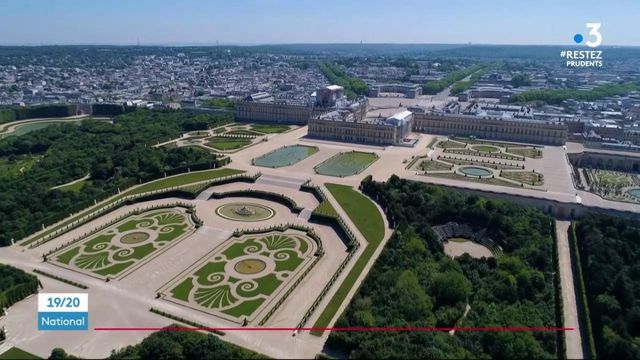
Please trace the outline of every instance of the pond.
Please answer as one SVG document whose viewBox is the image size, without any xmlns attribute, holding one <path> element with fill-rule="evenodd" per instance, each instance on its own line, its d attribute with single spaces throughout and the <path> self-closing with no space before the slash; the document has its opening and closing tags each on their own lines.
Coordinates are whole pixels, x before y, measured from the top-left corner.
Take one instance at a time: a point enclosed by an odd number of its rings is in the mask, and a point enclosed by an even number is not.
<svg viewBox="0 0 640 360">
<path fill-rule="evenodd" d="M 306 146 L 300 145 L 289 146 L 283 147 L 254 159 L 254 165 L 259 166 L 274 168 L 289 166 L 297 163 L 308 157 L 319 150 L 315 147 Z"/>
<path fill-rule="evenodd" d="M 492 175 L 492 171 L 488 169 L 480 167 L 475 167 L 469 166 L 467 167 L 463 167 L 459 169 L 459 171 L 467 175 L 472 176 L 481 176 L 483 177 Z"/>
</svg>

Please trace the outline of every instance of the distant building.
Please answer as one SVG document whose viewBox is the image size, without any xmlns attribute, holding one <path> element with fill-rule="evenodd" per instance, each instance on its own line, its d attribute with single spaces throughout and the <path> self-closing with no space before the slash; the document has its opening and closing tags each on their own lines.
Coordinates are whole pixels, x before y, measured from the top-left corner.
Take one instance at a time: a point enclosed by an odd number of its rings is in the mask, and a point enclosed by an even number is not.
<svg viewBox="0 0 640 360">
<path fill-rule="evenodd" d="M 379 97 L 383 93 L 399 93 L 404 94 L 406 98 L 416 98 L 422 94 L 422 87 L 417 84 L 376 84 L 370 86 L 369 91 L 369 97 Z"/>
</svg>

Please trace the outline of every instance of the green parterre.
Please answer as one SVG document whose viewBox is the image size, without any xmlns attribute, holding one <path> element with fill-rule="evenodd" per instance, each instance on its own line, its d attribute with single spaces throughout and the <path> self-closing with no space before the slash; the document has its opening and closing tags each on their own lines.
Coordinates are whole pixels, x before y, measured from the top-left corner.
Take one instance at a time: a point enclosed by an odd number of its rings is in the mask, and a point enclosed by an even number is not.
<svg viewBox="0 0 640 360">
<path fill-rule="evenodd" d="M 315 241 L 301 231 L 285 230 L 250 235 L 234 236 L 204 259 L 185 271 L 185 275 L 168 284 L 163 291 L 169 300 L 206 311 L 232 321 L 239 322 L 246 320 L 252 321 L 265 309 L 272 307 L 292 283 L 302 276 L 303 270 L 313 264 L 318 246 Z"/>
<path fill-rule="evenodd" d="M 55 264 L 95 276 L 103 278 L 110 277 L 119 277 L 135 265 L 148 258 L 154 253 L 175 243 L 193 232 L 195 228 L 184 208 L 175 208 L 146 211 L 138 215 L 134 214 L 101 230 L 77 243 L 67 246 L 50 256 L 51 261 Z"/>
</svg>

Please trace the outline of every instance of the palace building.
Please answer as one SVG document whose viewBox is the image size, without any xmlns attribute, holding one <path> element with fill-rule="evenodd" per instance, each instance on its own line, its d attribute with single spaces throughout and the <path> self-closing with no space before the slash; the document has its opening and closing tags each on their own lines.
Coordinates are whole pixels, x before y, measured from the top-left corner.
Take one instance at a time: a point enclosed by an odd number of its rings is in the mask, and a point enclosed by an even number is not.
<svg viewBox="0 0 640 360">
<path fill-rule="evenodd" d="M 567 124 L 561 121 L 542 120 L 507 117 L 498 117 L 455 114 L 434 111 L 414 112 L 413 131 L 433 134 L 463 136 L 473 136 L 479 138 L 486 139 L 555 145 L 562 145 L 566 142 L 568 129 Z"/>
</svg>

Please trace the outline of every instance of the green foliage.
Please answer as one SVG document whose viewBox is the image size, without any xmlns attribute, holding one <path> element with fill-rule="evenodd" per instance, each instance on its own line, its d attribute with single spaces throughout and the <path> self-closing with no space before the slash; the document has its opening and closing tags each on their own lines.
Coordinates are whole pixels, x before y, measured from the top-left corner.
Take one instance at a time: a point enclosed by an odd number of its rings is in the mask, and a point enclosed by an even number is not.
<svg viewBox="0 0 640 360">
<path fill-rule="evenodd" d="M 114 350 L 108 360 L 130 359 L 151 360 L 179 360 L 184 359 L 197 360 L 220 359 L 265 359 L 268 357 L 226 342 L 211 334 L 206 335 L 198 332 L 190 331 L 167 331 L 155 332 L 143 340 L 140 344 L 126 347 L 116 351 Z"/>
<path fill-rule="evenodd" d="M 387 183 L 376 183 L 367 178 L 362 184 L 363 191 L 381 204 L 397 228 L 349 306 L 336 323 L 336 327 L 385 326 L 412 327 L 528 327 L 555 326 L 551 222 L 549 217 L 534 209 L 500 201 L 490 200 L 420 183 L 402 180 L 393 175 Z M 456 332 L 453 336 L 445 332 L 333 332 L 326 343 L 330 348 L 350 357 L 398 358 L 556 358 L 556 334 L 552 332 Z M 505 255 L 498 258 L 478 259 L 465 255 L 454 260 L 445 255 L 430 227 L 450 221 L 466 223 L 475 229 L 487 228 L 487 235 L 504 246 Z M 463 317 L 467 302 L 471 306 L 467 316 Z"/>
<path fill-rule="evenodd" d="M 37 292 L 38 286 L 38 281 L 35 276 L 28 274 L 21 270 L 7 265 L 0 264 L 0 309 L 9 307 L 19 301 L 32 294 Z"/>
<path fill-rule="evenodd" d="M 61 348 L 56 348 L 52 349 L 51 353 L 48 359 L 51 360 L 64 360 L 79 359 L 79 358 L 69 354 L 67 354 L 65 350 Z"/>
<path fill-rule="evenodd" d="M 4 123 L 13 121 L 37 118 L 66 117 L 76 115 L 76 105 L 44 105 L 46 106 L 22 107 L 12 107 L 0 109 L 0 123 Z"/>
<path fill-rule="evenodd" d="M 15 347 L 11 347 L 11 348 L 4 352 L 5 353 L 0 354 L 0 360 L 8 360 L 29 359 L 41 359 L 40 357 L 25 351 L 19 348 Z"/>
<path fill-rule="evenodd" d="M 207 169 L 219 161 L 215 156 L 204 152 L 183 148 L 169 149 L 151 147 L 159 142 L 180 136 L 185 128 L 206 128 L 231 121 L 229 116 L 198 115 L 185 112 L 172 112 L 139 110 L 135 112 L 116 117 L 113 124 L 90 120 L 83 121 L 81 125 L 66 124 L 55 125 L 17 137 L 10 137 L 0 141 L 0 157 L 13 157 L 38 155 L 43 157 L 13 181 L 0 181 L 0 229 L 0 246 L 9 244 L 11 239 L 18 240 L 39 229 L 41 225 L 54 223 L 70 213 L 79 211 L 92 204 L 94 199 L 100 200 L 137 183 L 180 172 Z M 88 172 L 91 176 L 91 182 L 86 182 L 78 192 L 54 190 L 50 191 L 51 187 L 84 177 Z"/>
<path fill-rule="evenodd" d="M 127 107 L 123 105 L 113 104 L 92 104 L 92 114 L 98 116 L 115 116 L 123 114 L 129 112 L 135 111 L 136 107 Z"/>
<path fill-rule="evenodd" d="M 236 101 L 232 99 L 222 98 L 214 98 L 203 101 L 202 105 L 208 107 L 222 108 L 229 109 L 233 109 Z"/>
<path fill-rule="evenodd" d="M 640 351 L 637 341 L 640 336 L 640 304 L 637 299 L 640 292 L 640 281 L 638 274 L 640 267 L 637 260 L 640 255 L 640 225 L 638 221 L 593 214 L 576 223 L 577 242 L 588 306 L 587 314 L 590 321 L 598 357 L 616 359 L 640 359 Z"/>
<path fill-rule="evenodd" d="M 483 75 L 489 71 L 493 66 L 483 66 L 485 67 L 480 67 L 480 69 L 473 73 L 468 81 L 459 81 L 455 82 L 451 89 L 451 94 L 456 95 L 461 93 L 469 89 L 477 83 Z"/>
<path fill-rule="evenodd" d="M 459 81 L 483 68 L 483 65 L 474 65 L 469 67 L 468 67 L 451 73 L 439 80 L 434 81 L 430 81 L 423 85 L 423 93 L 430 95 L 436 94 L 456 82 Z M 458 90 L 463 91 L 462 89 L 463 85 L 460 85 Z"/>
<path fill-rule="evenodd" d="M 531 84 L 531 80 L 527 75 L 523 74 L 516 74 L 512 77 L 511 81 L 511 85 L 516 88 L 523 86 L 530 86 Z"/>
<path fill-rule="evenodd" d="M 598 86 L 588 91 L 584 91 L 572 89 L 556 89 L 530 90 L 511 97 L 510 101 L 518 103 L 540 101 L 549 104 L 559 104 L 565 100 L 572 99 L 584 101 L 593 101 L 607 97 L 619 95 L 624 95 L 630 92 L 640 90 L 640 83 L 634 82 L 627 82 L 629 83 L 614 84 Z"/>
<path fill-rule="evenodd" d="M 374 204 L 365 196 L 354 190 L 350 186 L 326 183 L 327 188 L 358 229 L 367 240 L 367 244 L 365 249 L 356 262 L 345 279 L 340 285 L 338 289 L 315 323 L 313 327 L 318 328 L 322 328 L 327 326 L 333 318 L 350 290 L 354 285 L 358 277 L 384 238 L 384 223 L 380 213 Z M 315 331 L 310 333 L 320 336 L 322 331 Z"/>
<path fill-rule="evenodd" d="M 324 62 L 318 64 L 319 69 L 331 84 L 335 84 L 344 87 L 345 93 L 349 99 L 368 94 L 368 87 L 365 82 L 357 78 L 348 76 L 344 68 L 334 63 Z"/>
</svg>

